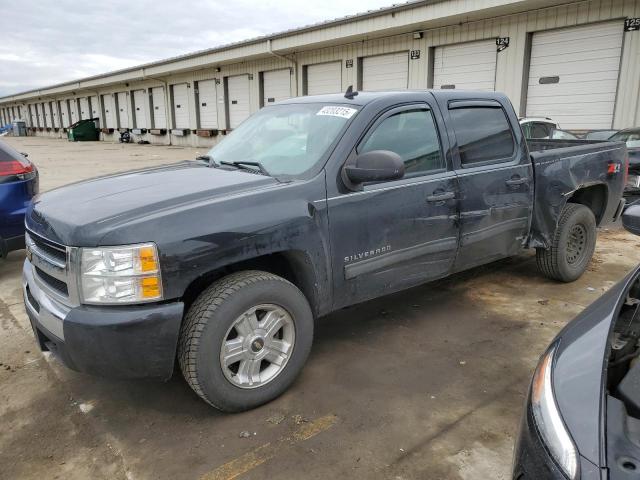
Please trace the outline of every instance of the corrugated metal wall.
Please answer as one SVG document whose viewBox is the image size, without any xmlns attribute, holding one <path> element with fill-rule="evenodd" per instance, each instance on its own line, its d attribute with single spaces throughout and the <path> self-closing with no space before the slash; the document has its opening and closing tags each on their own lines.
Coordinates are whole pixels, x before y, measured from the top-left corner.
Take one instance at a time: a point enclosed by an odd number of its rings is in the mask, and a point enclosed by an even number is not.
<svg viewBox="0 0 640 480">
<path fill-rule="evenodd" d="M 110 87 L 101 86 L 100 79 L 93 81 L 91 92 L 77 92 L 77 96 L 50 96 L 19 102 L 34 105 L 39 101 L 66 99 L 73 101 L 84 95 L 106 94 L 165 86 L 167 125 L 174 125 L 170 99 L 170 85 L 185 83 L 189 84 L 189 129 L 195 132 L 199 127 L 194 82 L 214 79 L 218 82 L 217 107 L 218 125 L 221 130 L 228 129 L 228 117 L 223 85 L 226 77 L 242 74 L 249 74 L 250 108 L 252 113 L 260 109 L 261 89 L 260 84 L 261 72 L 292 67 L 291 96 L 301 95 L 304 90 L 304 66 L 340 60 L 342 67 L 342 89 L 346 90 L 349 85 L 358 86 L 361 75 L 359 58 L 387 53 L 419 51 L 417 58 L 409 60 L 408 87 L 415 89 L 428 88 L 432 74 L 431 69 L 435 47 L 479 40 L 493 40 L 498 37 L 510 37 L 509 47 L 497 54 L 496 73 L 496 90 L 504 92 L 509 96 L 517 111 L 524 114 L 529 49 L 533 32 L 618 19 L 622 30 L 624 17 L 640 17 L 640 2 L 636 0 L 590 0 L 458 24 L 423 30 L 422 38 L 414 38 L 414 31 L 377 38 L 354 41 L 340 45 L 290 53 L 286 55 L 255 59 L 256 55 L 265 55 L 263 45 L 249 45 L 238 47 L 246 56 L 246 60 L 217 67 L 203 67 L 214 55 L 209 53 L 152 67 L 145 73 L 164 72 L 163 80 L 127 81 L 128 85 L 124 86 L 125 74 L 119 85 L 117 76 L 109 77 Z M 614 122 L 616 128 L 640 125 L 640 32 L 626 32 L 624 37 Z M 273 48 L 292 49 L 304 37 L 306 43 L 329 41 L 336 38 L 348 38 L 370 29 L 380 30 L 389 19 L 373 17 L 310 31 L 294 33 L 274 40 Z M 442 9 L 468 11 L 470 7 L 477 8 L 477 17 L 509 2 L 470 0 L 454 0 L 402 10 L 395 16 L 406 21 L 427 21 L 428 13 L 433 18 L 443 14 Z M 220 136 L 204 138 L 195 135 L 162 137 L 146 134 L 143 138 L 154 143 L 168 143 L 202 146 L 213 144 Z M 145 107 L 147 122 L 151 126 L 152 107 L 147 103 Z M 172 74 L 167 72 L 197 67 L 198 71 Z M 115 140 L 117 135 L 102 134 L 104 140 Z M 17 102 L 3 106 L 18 106 Z M 149 103 L 149 95 L 145 95 L 145 101 Z M 221 60 L 218 52 L 216 62 Z"/>
</svg>

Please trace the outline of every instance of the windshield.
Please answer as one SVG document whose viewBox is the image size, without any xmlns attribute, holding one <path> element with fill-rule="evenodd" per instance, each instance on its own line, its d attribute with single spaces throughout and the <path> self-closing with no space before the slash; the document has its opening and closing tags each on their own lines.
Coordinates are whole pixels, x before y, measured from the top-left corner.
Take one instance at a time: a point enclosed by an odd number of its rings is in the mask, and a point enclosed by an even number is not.
<svg viewBox="0 0 640 480">
<path fill-rule="evenodd" d="M 275 105 L 264 108 L 245 121 L 226 138 L 207 153 L 219 165 L 228 162 L 258 162 L 271 176 L 293 176 L 300 175 L 308 171 L 320 161 L 345 127 L 348 122 L 357 112 L 357 108 L 337 105 L 317 104 L 297 104 Z"/>
<path fill-rule="evenodd" d="M 627 146 L 631 148 L 636 148 L 640 147 L 640 131 L 622 131 L 610 137 L 610 141 L 621 141 L 626 142 Z"/>
</svg>

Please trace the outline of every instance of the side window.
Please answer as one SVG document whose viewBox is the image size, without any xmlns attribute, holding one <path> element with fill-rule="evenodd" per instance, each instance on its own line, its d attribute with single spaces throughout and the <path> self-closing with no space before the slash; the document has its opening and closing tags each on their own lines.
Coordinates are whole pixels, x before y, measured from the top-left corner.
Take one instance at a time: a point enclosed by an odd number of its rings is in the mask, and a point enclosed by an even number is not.
<svg viewBox="0 0 640 480">
<path fill-rule="evenodd" d="M 385 118 L 365 140 L 358 149 L 358 154 L 376 150 L 387 150 L 397 153 L 404 161 L 406 175 L 416 174 L 445 168 L 445 163 L 442 155 L 436 126 L 431 111 L 426 109 L 417 109 L 402 111 Z"/>
<path fill-rule="evenodd" d="M 495 161 L 499 162 L 507 160 L 514 154 L 515 144 L 510 125 L 503 109 L 488 107 L 451 108 L 450 113 L 457 140 L 462 166 L 471 166 L 476 163 Z"/>
</svg>

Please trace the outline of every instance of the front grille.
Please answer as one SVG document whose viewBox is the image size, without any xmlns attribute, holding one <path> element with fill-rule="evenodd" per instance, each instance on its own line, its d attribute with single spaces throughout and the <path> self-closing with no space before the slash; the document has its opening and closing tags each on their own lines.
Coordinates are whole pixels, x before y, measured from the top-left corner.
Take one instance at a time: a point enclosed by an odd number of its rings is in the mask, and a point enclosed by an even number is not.
<svg viewBox="0 0 640 480">
<path fill-rule="evenodd" d="M 26 293 L 27 299 L 29 303 L 33 308 L 36 312 L 40 313 L 40 307 L 39 303 L 33 296 L 28 285 L 26 287 Z"/>
<path fill-rule="evenodd" d="M 68 287 L 66 283 L 50 275 L 39 268 L 35 266 L 36 273 L 41 280 L 48 286 L 53 289 L 65 296 L 69 296 Z"/>
<path fill-rule="evenodd" d="M 45 239 L 29 231 L 29 236 L 32 242 L 37 249 L 41 251 L 48 256 L 62 264 L 66 264 L 67 258 L 67 254 L 66 247 L 55 243 Z"/>
</svg>

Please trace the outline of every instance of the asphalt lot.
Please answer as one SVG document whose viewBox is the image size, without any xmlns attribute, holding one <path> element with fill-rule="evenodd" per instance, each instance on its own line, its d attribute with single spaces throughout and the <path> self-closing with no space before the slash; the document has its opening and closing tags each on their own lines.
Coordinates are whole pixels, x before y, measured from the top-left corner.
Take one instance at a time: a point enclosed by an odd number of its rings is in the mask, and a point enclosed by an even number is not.
<svg viewBox="0 0 640 480">
<path fill-rule="evenodd" d="M 538 274 L 533 255 L 528 253 L 439 281 L 343 310 L 318 321 L 316 341 L 307 366 L 292 388 L 276 401 L 252 411 L 233 415 L 221 414 L 200 401 L 178 374 L 168 383 L 110 381 L 72 372 L 38 351 L 21 300 L 20 276 L 23 252 L 14 252 L 0 268 L 0 479 L 259 479 L 338 478 L 395 479 L 509 479 L 513 443 L 529 379 L 538 357 L 553 336 L 580 311 L 620 279 L 640 261 L 640 239 L 614 227 L 600 232 L 596 255 L 586 275 L 574 284 L 557 284 Z M 68 142 L 52 138 L 2 138 L 30 157 L 40 168 L 42 191 L 110 172 L 188 159 L 206 151 L 189 148 Z"/>
</svg>

